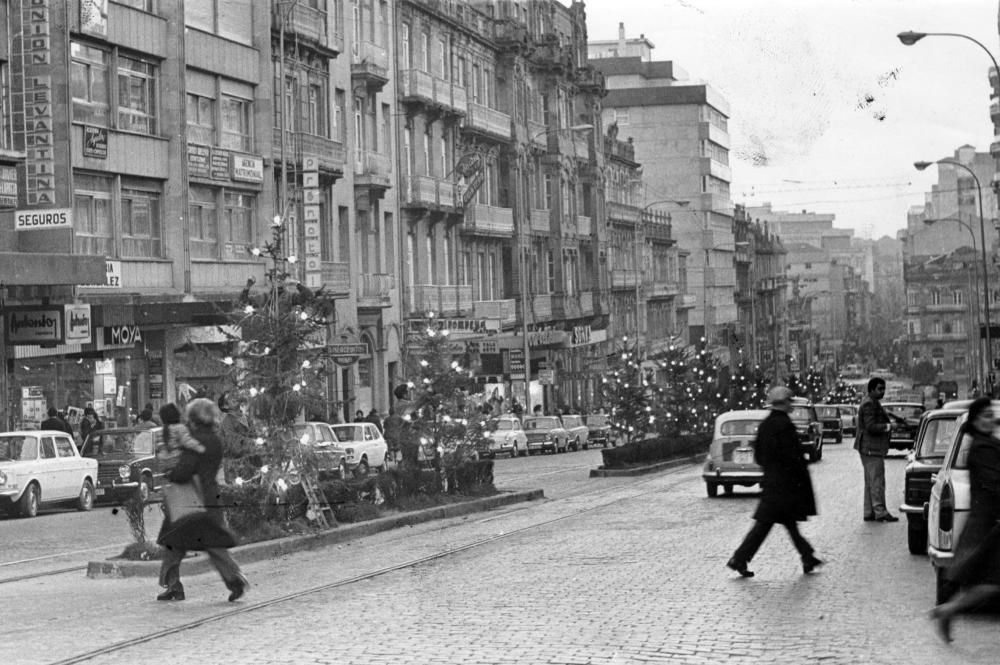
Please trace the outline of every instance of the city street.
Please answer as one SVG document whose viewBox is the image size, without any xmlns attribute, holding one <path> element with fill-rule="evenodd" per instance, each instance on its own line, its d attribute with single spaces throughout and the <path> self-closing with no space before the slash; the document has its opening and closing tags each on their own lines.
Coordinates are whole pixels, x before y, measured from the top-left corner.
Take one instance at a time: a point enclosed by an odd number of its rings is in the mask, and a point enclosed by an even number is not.
<svg viewBox="0 0 1000 665">
<path fill-rule="evenodd" d="M 505 489 L 545 488 L 547 500 L 381 534 L 340 546 L 246 566 L 253 586 L 243 602 L 227 604 L 225 589 L 212 573 L 188 578 L 186 602 L 157 604 L 155 579 L 89 580 L 82 573 L 7 584 L 3 595 L 18 612 L 8 612 L 0 637 L 16 663 L 85 662 L 68 658 L 178 627 L 186 628 L 85 661 L 104 664 L 144 662 L 263 663 L 709 663 L 884 663 L 995 662 L 996 615 L 985 614 L 959 620 L 951 648 L 937 642 L 925 613 L 933 601 L 933 575 L 927 559 L 907 554 L 904 524 L 864 523 L 860 511 L 860 468 L 849 442 L 827 445 L 824 461 L 812 466 L 821 515 L 803 528 L 827 565 L 805 577 L 785 533 L 774 532 L 751 566 L 758 576 L 742 580 L 723 565 L 749 525 L 757 492 L 739 489 L 733 497 L 706 498 L 698 464 L 650 476 L 589 480 L 587 470 L 599 463 L 599 451 L 497 461 L 498 486 Z M 892 457 L 887 465 L 889 503 L 894 512 L 899 502 L 904 457 Z M 6 521 L 3 529 L 26 522 Z"/>
</svg>

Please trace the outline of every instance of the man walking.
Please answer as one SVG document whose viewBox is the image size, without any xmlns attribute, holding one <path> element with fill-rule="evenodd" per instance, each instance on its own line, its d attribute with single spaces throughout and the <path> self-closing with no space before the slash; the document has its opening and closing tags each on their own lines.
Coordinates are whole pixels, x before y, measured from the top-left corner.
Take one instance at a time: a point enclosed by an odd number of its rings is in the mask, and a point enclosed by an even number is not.
<svg viewBox="0 0 1000 665">
<path fill-rule="evenodd" d="M 863 521 L 896 522 L 900 519 L 890 514 L 885 506 L 885 471 L 884 460 L 888 452 L 892 426 L 888 415 L 880 403 L 886 389 L 886 381 L 878 376 L 869 380 L 867 387 L 868 394 L 863 400 L 859 409 L 855 449 L 859 452 L 864 474 L 864 500 Z"/>
<path fill-rule="evenodd" d="M 771 412 L 760 425 L 754 445 L 755 461 L 763 468 L 762 497 L 753 517 L 755 523 L 726 565 L 744 577 L 753 577 L 754 573 L 748 569 L 748 565 L 776 523 L 784 526 L 801 558 L 804 573 L 810 573 L 824 562 L 815 557 L 813 548 L 798 530 L 797 523 L 817 514 L 811 479 L 795 427 L 788 415 L 792 408 L 792 390 L 779 385 L 768 392 Z"/>
</svg>

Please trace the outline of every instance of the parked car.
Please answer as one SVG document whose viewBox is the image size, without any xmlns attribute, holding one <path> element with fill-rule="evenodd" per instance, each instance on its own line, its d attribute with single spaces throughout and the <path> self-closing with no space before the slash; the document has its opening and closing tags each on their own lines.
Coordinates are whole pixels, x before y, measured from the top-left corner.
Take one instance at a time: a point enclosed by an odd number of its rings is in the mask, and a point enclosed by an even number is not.
<svg viewBox="0 0 1000 665">
<path fill-rule="evenodd" d="M 909 461 L 904 471 L 904 486 L 903 501 L 899 511 L 906 515 L 908 526 L 908 551 L 913 554 L 927 554 L 927 522 L 924 511 L 925 505 L 929 500 L 934 476 L 938 473 L 948 448 L 954 438 L 958 419 L 965 411 L 961 409 L 938 409 L 925 412 L 913 448 L 908 457 Z"/>
<path fill-rule="evenodd" d="M 97 460 L 98 467 L 96 489 L 97 502 L 121 502 L 136 494 L 145 501 L 166 482 L 164 463 L 156 458 L 155 451 L 156 444 L 162 439 L 162 429 L 130 428 L 110 428 L 93 431 L 82 446 L 81 455 Z"/>
<path fill-rule="evenodd" d="M 563 415 L 561 418 L 564 429 L 568 432 L 569 438 L 569 444 L 573 451 L 589 448 L 589 429 L 581 415 Z"/>
<path fill-rule="evenodd" d="M 519 418 L 513 415 L 506 415 L 493 419 L 491 427 L 489 434 L 490 441 L 488 455 L 492 458 L 499 453 L 506 453 L 513 457 L 526 455 L 528 450 L 527 437 L 524 431 Z"/>
<path fill-rule="evenodd" d="M 921 416 L 925 409 L 922 403 L 916 402 L 882 402 L 882 406 L 889 415 L 892 425 L 890 436 L 890 449 L 909 450 L 913 448 L 914 443 L 920 423 Z"/>
<path fill-rule="evenodd" d="M 753 445 L 760 423 L 768 416 L 769 410 L 750 410 L 728 411 L 716 417 L 713 436 L 703 470 L 703 477 L 708 497 L 716 497 L 720 486 L 724 489 L 726 495 L 732 493 L 735 485 L 750 486 L 760 483 L 763 477 L 763 470 L 754 460 L 754 450 Z"/>
<path fill-rule="evenodd" d="M 810 462 L 816 462 L 822 459 L 823 447 L 822 425 L 814 407 L 811 403 L 793 399 L 792 408 L 789 416 L 796 428 L 804 451 L 808 456 Z"/>
<path fill-rule="evenodd" d="M 569 441 L 569 434 L 563 427 L 559 416 L 533 416 L 525 419 L 523 425 L 527 440 L 527 448 L 529 456 L 539 452 L 551 451 L 556 453 L 568 451 Z"/>
<path fill-rule="evenodd" d="M 601 443 L 603 447 L 607 447 L 613 443 L 610 423 L 607 415 L 603 414 L 593 414 L 585 416 L 585 421 L 588 428 L 588 442 L 596 444 Z"/>
<path fill-rule="evenodd" d="M 857 432 L 857 421 L 858 405 L 852 405 L 838 404 L 837 406 L 840 411 L 841 417 L 841 431 L 844 436 L 856 436 Z"/>
<path fill-rule="evenodd" d="M 74 503 L 80 511 L 89 511 L 93 508 L 98 468 L 98 461 L 81 456 L 71 436 L 62 431 L 35 430 L 0 433 L 0 508 L 11 514 L 16 513 L 23 517 L 35 517 L 43 504 Z"/>
<path fill-rule="evenodd" d="M 820 419 L 822 435 L 825 438 L 833 438 L 836 443 L 841 443 L 843 439 L 841 413 L 839 407 L 832 405 L 815 405 L 816 415 Z"/>
<path fill-rule="evenodd" d="M 315 456 L 318 471 L 321 476 L 331 475 L 344 479 L 354 476 L 362 477 L 368 474 L 371 468 L 375 467 L 382 471 L 386 470 L 390 459 L 387 444 L 375 424 L 364 422 L 331 425 L 321 422 L 306 422 L 294 425 L 294 430 L 302 445 L 308 447 Z"/>
</svg>

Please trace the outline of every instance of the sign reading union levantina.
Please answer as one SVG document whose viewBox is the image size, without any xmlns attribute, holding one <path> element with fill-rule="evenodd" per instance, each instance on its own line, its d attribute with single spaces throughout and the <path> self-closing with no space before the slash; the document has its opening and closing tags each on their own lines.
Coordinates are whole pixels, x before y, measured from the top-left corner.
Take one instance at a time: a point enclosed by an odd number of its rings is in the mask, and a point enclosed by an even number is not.
<svg viewBox="0 0 1000 665">
<path fill-rule="evenodd" d="M 13 345 L 30 345 L 62 342 L 64 338 L 63 309 L 59 308 L 31 309 L 7 309 L 5 323 L 7 342 Z"/>
<path fill-rule="evenodd" d="M 61 208 L 57 209 L 42 209 L 20 210 L 15 211 L 15 230 L 20 231 L 65 228 L 72 228 L 72 210 L 68 208 Z"/>
</svg>

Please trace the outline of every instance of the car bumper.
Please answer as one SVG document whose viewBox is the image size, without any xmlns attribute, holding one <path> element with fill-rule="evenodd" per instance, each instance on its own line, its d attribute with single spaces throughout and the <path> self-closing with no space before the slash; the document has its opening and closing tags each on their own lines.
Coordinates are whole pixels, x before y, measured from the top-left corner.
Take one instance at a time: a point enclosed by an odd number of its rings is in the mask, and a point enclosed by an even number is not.
<svg viewBox="0 0 1000 665">
<path fill-rule="evenodd" d="M 954 554 L 952 550 L 945 551 L 937 549 L 932 546 L 928 546 L 927 551 L 931 564 L 936 568 L 950 568 L 954 559 Z"/>
<path fill-rule="evenodd" d="M 529 441 L 526 448 L 530 451 L 536 451 L 555 450 L 557 443 L 553 440 L 544 440 L 546 441 L 533 442 Z"/>
<path fill-rule="evenodd" d="M 728 480 L 752 483 L 759 483 L 763 478 L 763 472 L 751 470 L 730 470 L 716 469 L 712 471 L 703 471 L 703 480 L 715 482 Z"/>
<path fill-rule="evenodd" d="M 924 508 L 923 503 L 919 506 L 904 503 L 900 505 L 899 510 L 909 516 L 918 516 L 922 519 L 924 519 Z"/>
<path fill-rule="evenodd" d="M 491 445 L 488 450 L 489 454 L 504 453 L 510 453 L 515 450 L 515 446 L 512 441 L 511 443 L 495 444 Z"/>
<path fill-rule="evenodd" d="M 139 486 L 139 482 L 125 481 L 111 484 L 99 484 L 95 489 L 95 499 L 100 500 L 117 500 L 122 498 L 126 498 L 135 492 Z"/>
</svg>

